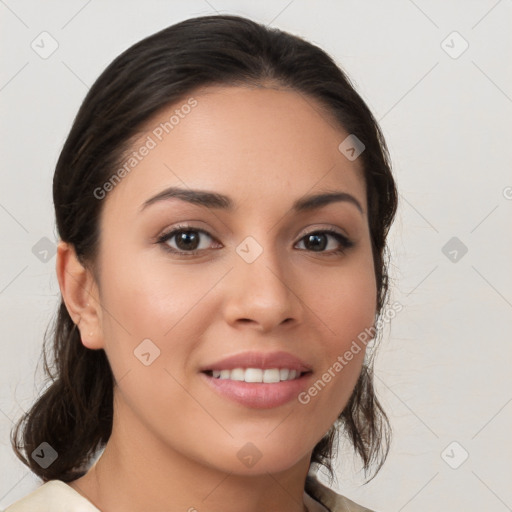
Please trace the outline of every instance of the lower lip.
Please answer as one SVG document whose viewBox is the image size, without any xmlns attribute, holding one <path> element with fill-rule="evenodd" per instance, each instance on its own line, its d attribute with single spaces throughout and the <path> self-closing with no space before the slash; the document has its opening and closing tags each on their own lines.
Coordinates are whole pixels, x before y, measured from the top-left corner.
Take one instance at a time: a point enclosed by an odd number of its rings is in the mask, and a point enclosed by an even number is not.
<svg viewBox="0 0 512 512">
<path fill-rule="evenodd" d="M 223 396 L 228 398 L 245 406 L 257 409 L 268 409 L 281 406 L 297 398 L 301 391 L 303 391 L 307 386 L 312 374 L 309 372 L 296 379 L 288 381 L 282 381 L 278 383 L 248 383 L 244 381 L 239 381 L 215 378 L 205 373 L 200 374 L 215 391 Z"/>
</svg>

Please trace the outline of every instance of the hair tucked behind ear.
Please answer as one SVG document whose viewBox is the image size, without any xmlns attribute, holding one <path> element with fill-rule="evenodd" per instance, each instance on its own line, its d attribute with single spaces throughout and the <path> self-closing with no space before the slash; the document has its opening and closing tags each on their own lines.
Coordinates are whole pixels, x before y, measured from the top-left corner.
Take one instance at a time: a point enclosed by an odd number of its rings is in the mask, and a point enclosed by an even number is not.
<svg viewBox="0 0 512 512">
<path fill-rule="evenodd" d="M 32 408 L 18 423 L 12 433 L 12 441 L 16 446 L 15 454 L 45 481 L 52 479 L 71 481 L 83 475 L 86 471 L 92 452 L 108 441 L 112 429 L 113 377 L 104 350 L 89 350 L 81 343 L 79 331 L 71 319 L 65 305 L 61 303 L 56 318 L 52 351 L 56 355 L 52 369 L 48 364 L 46 352 L 46 339 L 43 349 L 43 357 L 45 370 L 51 382 Z M 57 453 L 57 459 L 46 468 L 41 467 L 36 454 L 42 454 L 39 445 L 43 442 L 48 443 Z M 16 444 L 20 429 L 23 429 L 23 447 Z M 27 458 L 20 455 L 21 447 L 27 453 Z"/>
<path fill-rule="evenodd" d="M 150 36 L 127 49 L 110 64 L 91 87 L 78 112 L 57 162 L 53 183 L 53 197 L 59 238 L 73 246 L 80 261 L 96 271 L 99 242 L 99 220 L 105 200 L 96 193 L 115 175 L 134 141 L 149 120 L 165 108 L 185 99 L 201 88 L 214 85 L 280 86 L 298 92 L 315 101 L 329 118 L 347 133 L 354 135 L 365 144 L 365 149 L 357 159 L 362 165 L 366 183 L 369 225 L 377 287 L 377 314 L 383 309 L 387 292 L 387 266 L 384 260 L 387 235 L 397 207 L 397 193 L 383 136 L 373 116 L 344 73 L 323 50 L 300 38 L 274 28 L 270 28 L 239 16 L 221 15 L 188 19 Z M 114 379 L 104 351 L 87 349 L 82 344 L 76 327 L 61 302 L 53 333 L 52 362 L 49 366 L 44 352 L 45 367 L 50 379 L 49 385 L 12 432 L 13 447 L 19 458 L 44 480 L 55 479 L 71 481 L 85 473 L 94 453 L 108 441 L 112 428 Z M 371 360 L 363 370 L 348 404 L 338 420 L 363 461 L 365 471 L 376 461 L 379 469 L 386 456 L 389 437 L 389 427 L 386 416 L 374 393 Z M 313 449 L 311 464 L 323 464 L 332 472 L 333 431 Z M 57 459 L 44 469 L 32 455 L 44 441 L 58 453 Z"/>
</svg>

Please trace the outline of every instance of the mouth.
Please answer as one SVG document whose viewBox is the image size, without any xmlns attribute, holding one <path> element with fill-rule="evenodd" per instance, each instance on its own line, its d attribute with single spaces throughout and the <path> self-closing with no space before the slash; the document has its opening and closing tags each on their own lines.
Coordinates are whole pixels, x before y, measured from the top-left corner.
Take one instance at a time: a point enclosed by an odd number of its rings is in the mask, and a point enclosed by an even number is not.
<svg viewBox="0 0 512 512">
<path fill-rule="evenodd" d="M 230 403 L 253 409 L 273 409 L 297 401 L 299 396 L 310 384 L 312 374 L 311 370 L 303 371 L 286 368 L 240 368 L 217 370 L 206 370 L 199 373 L 213 392 Z"/>
<path fill-rule="evenodd" d="M 272 384 L 300 379 L 304 375 L 312 372 L 299 370 L 288 368 L 271 368 L 267 369 L 257 368 L 241 368 L 214 370 L 207 370 L 203 372 L 210 377 L 221 380 L 227 380 L 250 383 L 259 383 Z"/>
<path fill-rule="evenodd" d="M 201 378 L 216 394 L 232 403 L 256 409 L 268 409 L 284 405 L 298 398 L 299 394 L 309 385 L 314 368 L 309 363 L 293 354 L 285 351 L 264 352 L 256 351 L 246 351 L 225 357 L 214 362 L 207 363 L 199 369 Z"/>
</svg>

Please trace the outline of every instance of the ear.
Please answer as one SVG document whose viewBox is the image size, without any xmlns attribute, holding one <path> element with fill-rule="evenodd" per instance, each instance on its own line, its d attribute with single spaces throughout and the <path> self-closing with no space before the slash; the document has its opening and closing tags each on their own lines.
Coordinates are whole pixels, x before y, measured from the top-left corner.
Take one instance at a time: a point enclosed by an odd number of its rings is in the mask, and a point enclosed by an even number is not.
<svg viewBox="0 0 512 512">
<path fill-rule="evenodd" d="M 87 348 L 94 349 L 104 348 L 102 330 L 102 311 L 97 283 L 91 271 L 83 266 L 77 258 L 74 247 L 66 242 L 60 241 L 57 248 L 56 271 L 62 297 L 71 318 L 79 328 L 82 342 Z"/>
</svg>

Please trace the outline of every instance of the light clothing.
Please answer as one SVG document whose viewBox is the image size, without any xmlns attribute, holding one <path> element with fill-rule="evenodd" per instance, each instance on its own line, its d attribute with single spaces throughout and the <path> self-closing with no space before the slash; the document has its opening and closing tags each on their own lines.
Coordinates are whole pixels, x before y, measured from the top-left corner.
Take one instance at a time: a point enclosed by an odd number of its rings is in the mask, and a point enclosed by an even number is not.
<svg viewBox="0 0 512 512">
<path fill-rule="evenodd" d="M 4 512 L 101 512 L 98 508 L 65 482 L 58 480 L 50 480 L 23 498 L 10 505 Z M 309 512 L 373 512 L 336 493 L 318 481 L 316 477 L 308 476 L 304 495 L 304 500 Z"/>
<path fill-rule="evenodd" d="M 65 482 L 58 480 L 50 480 L 39 487 L 26 496 L 7 507 L 4 512 L 102 512 L 89 501 Z"/>
</svg>

